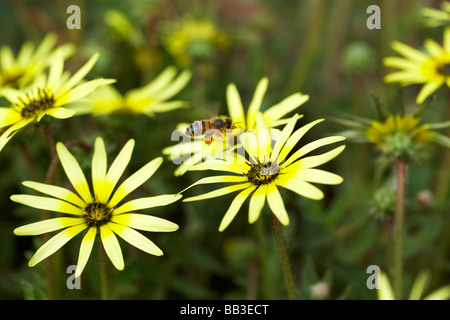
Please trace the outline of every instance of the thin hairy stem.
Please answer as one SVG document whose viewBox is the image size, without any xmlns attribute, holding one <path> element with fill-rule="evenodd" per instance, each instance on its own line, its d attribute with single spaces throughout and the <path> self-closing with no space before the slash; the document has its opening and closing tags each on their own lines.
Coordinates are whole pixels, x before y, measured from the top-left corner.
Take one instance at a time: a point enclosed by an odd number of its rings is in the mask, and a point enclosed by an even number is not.
<svg viewBox="0 0 450 320">
<path fill-rule="evenodd" d="M 298 299 L 294 284 L 291 268 L 287 252 L 286 242 L 283 234 L 281 225 L 276 217 L 272 212 L 272 222 L 275 236 L 279 255 L 283 273 L 285 283 L 289 300 L 296 300 Z"/>
</svg>

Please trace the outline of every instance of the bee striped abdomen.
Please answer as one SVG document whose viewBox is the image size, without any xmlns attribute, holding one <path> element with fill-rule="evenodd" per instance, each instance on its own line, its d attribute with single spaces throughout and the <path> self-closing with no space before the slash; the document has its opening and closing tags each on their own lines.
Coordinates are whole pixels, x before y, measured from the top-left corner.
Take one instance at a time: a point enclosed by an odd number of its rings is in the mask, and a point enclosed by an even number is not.
<svg viewBox="0 0 450 320">
<path fill-rule="evenodd" d="M 189 126 L 186 130 L 186 135 L 193 136 L 198 136 L 203 135 L 205 131 L 207 131 L 210 127 L 210 125 L 208 121 L 202 120 L 198 120 L 200 121 L 196 121 Z"/>
</svg>

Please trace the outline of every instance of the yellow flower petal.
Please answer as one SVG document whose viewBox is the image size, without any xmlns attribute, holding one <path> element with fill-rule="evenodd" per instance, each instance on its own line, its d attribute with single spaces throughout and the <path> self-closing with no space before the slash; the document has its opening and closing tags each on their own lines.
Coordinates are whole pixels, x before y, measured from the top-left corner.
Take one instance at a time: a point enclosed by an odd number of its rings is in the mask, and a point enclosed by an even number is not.
<svg viewBox="0 0 450 320">
<path fill-rule="evenodd" d="M 58 218 L 49 219 L 45 220 L 19 227 L 14 230 L 14 234 L 21 236 L 29 235 L 27 236 L 38 235 L 50 232 L 61 229 L 63 228 L 85 223 L 85 219 L 81 218 L 58 217 Z"/>
<path fill-rule="evenodd" d="M 14 55 L 11 48 L 8 46 L 2 46 L 0 50 L 0 62 L 3 69 L 5 69 L 11 67 L 14 63 Z"/>
<path fill-rule="evenodd" d="M 218 160 L 212 163 L 206 162 L 205 162 L 191 166 L 188 170 L 191 171 L 199 171 L 208 170 L 221 171 L 225 171 L 242 175 L 243 174 L 248 171 L 249 167 L 250 168 L 248 164 L 244 163 L 243 164 L 239 163 L 240 164 L 228 163 L 222 161 L 222 163 Z M 241 136 L 245 134 L 249 134 L 246 132 L 241 135 Z"/>
<path fill-rule="evenodd" d="M 238 212 L 245 200 L 247 199 L 250 194 L 257 187 L 251 187 L 246 189 L 245 189 L 238 194 L 233 200 L 230 206 L 224 216 L 221 222 L 219 227 L 219 231 L 221 232 L 225 230 L 234 218 Z"/>
<path fill-rule="evenodd" d="M 257 188 L 253 194 L 250 199 L 249 208 L 249 215 L 248 219 L 250 224 L 255 223 L 253 222 L 257 221 L 264 206 L 266 197 L 267 189 L 267 185 L 262 185 Z"/>
<path fill-rule="evenodd" d="M 314 200 L 319 200 L 323 199 L 324 195 L 322 191 L 308 182 L 297 179 L 279 179 L 275 181 L 277 185 L 290 190 L 304 197 Z"/>
<path fill-rule="evenodd" d="M 424 296 L 424 300 L 446 300 L 450 299 L 450 285 L 448 285 L 443 287 L 442 287 L 434 291 L 425 297 Z"/>
<path fill-rule="evenodd" d="M 416 71 L 409 70 L 407 71 L 400 71 L 389 74 L 384 77 L 384 81 L 387 83 L 399 82 L 402 86 L 418 83 L 423 83 L 427 81 L 428 79 Z"/>
<path fill-rule="evenodd" d="M 300 93 L 295 93 L 285 99 L 279 103 L 271 107 L 263 113 L 265 122 L 269 126 L 276 121 L 287 114 L 303 104 L 309 99 L 309 95 L 304 95 Z"/>
<path fill-rule="evenodd" d="M 175 194 L 170 194 L 166 195 L 162 195 L 150 197 L 135 199 L 125 203 L 114 210 L 114 214 L 118 215 L 118 214 L 130 212 L 132 211 L 145 209 L 160 206 L 164 206 L 172 203 L 180 199 L 183 195 Z"/>
<path fill-rule="evenodd" d="M 72 185 L 78 193 L 86 203 L 90 203 L 92 200 L 92 196 L 89 189 L 85 176 L 77 161 L 74 157 L 67 149 L 63 143 L 58 142 L 56 146 L 56 150 L 62 165 L 66 174 Z"/>
<path fill-rule="evenodd" d="M 92 180 L 95 200 L 97 199 L 104 204 L 107 200 L 107 195 L 103 194 L 103 182 L 105 178 L 107 169 L 107 156 L 105 147 L 104 142 L 102 138 L 98 137 L 95 141 L 94 146 L 94 150 L 92 160 Z"/>
<path fill-rule="evenodd" d="M 82 215 L 83 211 L 82 209 L 73 205 L 68 203 L 68 202 L 57 199 L 45 197 L 30 195 L 20 194 L 12 195 L 10 198 L 12 201 L 26 205 L 35 208 L 39 209 L 52 211 L 56 212 L 72 214 L 77 215 Z"/>
<path fill-rule="evenodd" d="M 68 109 L 60 107 L 56 108 L 53 108 L 46 111 L 47 114 L 55 118 L 60 119 L 66 119 L 72 117 L 75 113 L 75 111 L 73 110 Z"/>
<path fill-rule="evenodd" d="M 392 48 L 397 52 L 410 59 L 418 63 L 421 63 L 429 58 L 426 54 L 416 49 L 412 48 L 412 47 L 397 41 L 392 42 Z"/>
<path fill-rule="evenodd" d="M 122 225 L 112 223 L 107 225 L 112 229 L 113 233 L 114 232 L 126 241 L 135 247 L 148 253 L 153 255 L 160 256 L 164 253 L 151 241 L 140 233 L 129 227 Z"/>
<path fill-rule="evenodd" d="M 87 204 L 77 195 L 68 189 L 57 186 L 46 184 L 30 181 L 25 181 L 21 183 L 27 187 L 31 188 L 42 193 L 64 200 L 81 208 L 85 208 Z"/>
<path fill-rule="evenodd" d="M 381 300 L 395 300 L 394 292 L 393 291 L 386 274 L 383 272 L 381 272 L 380 277 L 380 288 L 381 289 L 377 290 L 378 294 L 378 299 Z"/>
<path fill-rule="evenodd" d="M 252 129 L 256 128 L 256 121 L 255 119 L 256 115 L 260 110 L 265 93 L 266 93 L 269 81 L 267 77 L 263 77 L 259 82 L 255 90 L 255 92 L 247 112 L 247 126 L 242 129 Z"/>
<path fill-rule="evenodd" d="M 343 182 L 343 178 L 333 173 L 318 169 L 302 169 L 296 172 L 293 179 L 298 179 L 309 182 L 324 184 L 334 185 L 339 184 Z"/>
<path fill-rule="evenodd" d="M 14 109 L 10 107 L 0 107 L 0 128 L 3 128 L 11 125 L 18 122 L 22 119 L 21 115 Z"/>
<path fill-rule="evenodd" d="M 122 199 L 133 191 L 140 186 L 150 178 L 160 166 L 163 160 L 161 156 L 148 163 L 128 178 L 117 188 L 108 204 L 112 207 L 116 206 Z"/>
<path fill-rule="evenodd" d="M 448 27 L 444 29 L 443 43 L 444 49 L 448 52 L 450 52 L 450 28 Z"/>
<path fill-rule="evenodd" d="M 65 92 L 70 90 L 76 86 L 87 74 L 93 67 L 94 65 L 97 61 L 99 57 L 99 53 L 95 53 L 81 68 L 66 81 L 62 89 L 60 90 Z"/>
<path fill-rule="evenodd" d="M 60 232 L 51 238 L 39 248 L 30 260 L 28 264 L 31 267 L 35 266 L 35 265 L 55 252 L 75 236 L 82 231 L 86 229 L 86 225 L 81 224 L 74 226 L 70 227 Z"/>
<path fill-rule="evenodd" d="M 289 225 L 289 218 L 286 210 L 284 204 L 283 200 L 275 184 L 276 183 L 269 183 L 267 186 L 267 201 L 271 210 L 273 214 L 277 217 L 281 224 L 286 225 L 284 226 Z"/>
<path fill-rule="evenodd" d="M 201 162 L 202 158 L 202 154 L 198 153 L 194 153 L 192 157 L 189 157 L 182 162 L 177 168 L 174 172 L 175 177 L 176 176 L 180 176 L 184 174 L 189 170 L 199 170 L 199 169 L 196 164 Z M 206 170 L 208 169 L 204 169 L 202 170 Z"/>
<path fill-rule="evenodd" d="M 244 182 L 248 181 L 247 177 L 243 176 L 213 176 L 211 177 L 207 177 L 203 178 L 192 184 L 188 187 L 181 191 L 180 193 L 182 193 L 194 186 L 196 185 L 203 184 L 217 183 L 236 182 Z"/>
<path fill-rule="evenodd" d="M 307 157 L 299 160 L 298 162 L 302 169 L 312 168 L 315 167 L 320 166 L 320 165 L 329 161 L 337 156 L 345 149 L 345 145 L 336 148 L 330 151 L 320 155 Z"/>
<path fill-rule="evenodd" d="M 411 289 L 411 291 L 408 300 L 420 300 L 424 291 L 428 281 L 429 281 L 429 274 L 425 272 L 421 272 L 416 278 Z"/>
<path fill-rule="evenodd" d="M 81 243 L 80 248 L 78 260 L 77 264 L 77 268 L 75 273 L 75 277 L 79 277 L 83 271 L 86 265 L 91 253 L 94 244 L 95 236 L 96 238 L 97 228 L 95 227 L 90 227 L 84 237 Z"/>
<path fill-rule="evenodd" d="M 167 102 L 156 104 L 151 103 L 146 107 L 150 110 L 149 111 L 162 113 L 160 112 L 166 112 L 185 107 L 189 106 L 186 102 L 182 101 L 169 101 L 171 102 Z M 144 114 L 146 112 L 146 108 L 144 108 L 143 110 Z"/>
<path fill-rule="evenodd" d="M 0 152 L 4 147 L 15 134 L 19 132 L 20 129 L 28 124 L 34 120 L 32 119 L 23 119 L 16 123 L 11 126 L 1 134 L 0 139 Z"/>
<path fill-rule="evenodd" d="M 429 52 L 432 57 L 438 57 L 445 53 L 445 52 L 441 46 L 433 40 L 431 39 L 426 39 L 424 43 L 425 49 Z"/>
<path fill-rule="evenodd" d="M 383 64 L 388 67 L 396 68 L 401 69 L 409 69 L 413 70 L 417 69 L 417 64 L 411 61 L 404 58 L 398 57 L 387 57 L 383 59 Z"/>
<path fill-rule="evenodd" d="M 54 55 L 52 60 L 53 60 L 51 64 L 50 63 L 49 74 L 47 80 L 46 87 L 51 89 L 52 91 L 60 85 L 61 77 L 63 73 L 64 65 L 63 57 L 60 51 L 57 51 Z"/>
<path fill-rule="evenodd" d="M 345 137 L 337 136 L 331 136 L 314 141 L 307 144 L 302 147 L 290 156 L 281 166 L 283 168 L 289 166 L 289 165 L 310 152 L 311 152 L 323 146 L 338 142 L 345 140 Z"/>
<path fill-rule="evenodd" d="M 235 123 L 240 123 L 245 126 L 245 116 L 243 107 L 241 99 L 238 91 L 235 85 L 230 83 L 227 87 L 226 95 L 227 99 L 227 103 L 230 117 Z"/>
<path fill-rule="evenodd" d="M 427 98 L 444 84 L 443 80 L 438 82 L 429 82 L 425 84 L 424 85 L 420 91 L 416 99 L 416 103 L 418 104 L 422 104 L 426 99 Z"/>
<path fill-rule="evenodd" d="M 220 196 L 234 192 L 240 190 L 251 187 L 254 185 L 250 183 L 241 183 L 243 184 L 238 184 L 225 187 L 206 193 L 202 195 L 192 197 L 184 199 L 183 202 L 188 202 L 202 200 Z"/>
<path fill-rule="evenodd" d="M 122 252 L 118 241 L 112 230 L 105 224 L 100 227 L 100 234 L 103 246 L 107 255 L 117 270 L 124 270 L 124 262 Z"/>
<path fill-rule="evenodd" d="M 193 73 L 189 70 L 184 70 L 174 81 L 163 90 L 162 90 L 155 96 L 161 101 L 170 99 L 181 91 L 187 84 L 191 78 L 192 74 Z"/>
<path fill-rule="evenodd" d="M 293 131 L 298 119 L 300 118 L 298 114 L 297 114 L 293 116 L 285 126 L 275 141 L 276 141 L 274 146 L 272 149 L 272 151 L 270 160 L 273 164 L 273 162 L 278 161 L 278 156 L 279 158 L 280 151 L 283 147 L 288 139 L 291 135 Z M 273 135 L 271 139 L 274 139 Z"/>
<path fill-rule="evenodd" d="M 156 232 L 171 232 L 175 231 L 179 229 L 178 225 L 168 220 L 148 215 L 132 213 L 127 214 L 113 215 L 110 221 L 120 224 L 128 226 L 132 228 L 145 231 Z"/>
<path fill-rule="evenodd" d="M 269 161 L 271 153 L 271 132 L 267 127 L 264 121 L 262 114 L 258 113 L 256 117 L 257 127 L 257 132 L 256 130 L 258 140 L 257 145 L 258 152 L 256 155 L 260 161 L 264 162 Z"/>
<path fill-rule="evenodd" d="M 325 120 L 323 119 L 318 119 L 300 128 L 293 133 L 286 142 L 280 153 L 279 158 L 279 163 L 282 163 L 286 157 L 296 145 L 297 143 L 312 127 L 321 122 Z"/>
<path fill-rule="evenodd" d="M 5 88 L 0 88 L 0 96 L 6 98 L 9 102 L 14 103 L 19 101 L 18 97 L 22 98 L 23 100 L 26 99 L 26 95 L 23 92 L 19 90 L 14 88 L 4 87 Z"/>
<path fill-rule="evenodd" d="M 257 134 L 253 131 L 249 130 L 239 135 L 239 140 L 241 144 L 245 149 L 247 153 L 250 157 L 250 161 L 254 161 L 251 163 L 256 163 L 256 157 L 258 157 L 258 138 Z"/>
<path fill-rule="evenodd" d="M 64 105 L 83 98 L 92 92 L 98 87 L 107 85 L 115 82 L 115 79 L 104 79 L 101 78 L 93 80 L 84 83 L 68 91 L 60 91 L 56 94 L 56 98 L 55 107 Z"/>
<path fill-rule="evenodd" d="M 133 139 L 130 139 L 121 150 L 111 165 L 105 178 L 104 181 L 101 194 L 101 202 L 106 203 L 118 181 L 126 168 L 131 158 L 135 142 Z"/>
<path fill-rule="evenodd" d="M 176 69 L 174 66 L 170 66 L 165 69 L 153 80 L 142 88 L 128 92 L 126 96 L 129 95 L 137 94 L 141 97 L 150 96 L 156 95 L 168 85 L 176 75 Z"/>
</svg>

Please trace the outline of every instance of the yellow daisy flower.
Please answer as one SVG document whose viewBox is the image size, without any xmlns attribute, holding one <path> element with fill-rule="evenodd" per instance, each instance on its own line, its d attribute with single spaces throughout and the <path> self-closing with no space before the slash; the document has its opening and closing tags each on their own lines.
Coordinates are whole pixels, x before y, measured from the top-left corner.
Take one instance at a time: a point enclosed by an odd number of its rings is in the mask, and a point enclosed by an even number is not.
<svg viewBox="0 0 450 320">
<path fill-rule="evenodd" d="M 142 87 L 128 91 L 125 95 L 121 95 L 116 88 L 110 85 L 102 87 L 95 91 L 88 97 L 89 101 L 88 106 L 83 109 L 77 109 L 78 112 L 83 113 L 90 112 L 97 115 L 116 113 L 146 114 L 148 116 L 153 117 L 155 113 L 166 112 L 179 108 L 185 107 L 187 103 L 181 100 L 173 101 L 168 101 L 182 90 L 187 84 L 191 77 L 191 71 L 185 70 L 177 76 L 177 71 L 175 67 L 167 67 L 161 74 L 148 84 Z"/>
<path fill-rule="evenodd" d="M 371 125 L 367 129 L 364 134 L 370 142 L 376 145 L 384 155 L 394 159 L 401 158 L 408 159 L 416 156 L 417 150 L 428 143 L 433 142 L 440 142 L 445 146 L 445 137 L 436 132 L 429 130 L 434 126 L 430 124 L 425 124 L 419 125 L 421 118 L 410 115 L 389 115 L 384 122 L 373 121 Z"/>
<path fill-rule="evenodd" d="M 424 109 L 418 109 L 411 114 L 399 115 L 390 114 L 386 117 L 382 116 L 382 120 L 375 120 L 367 118 L 351 116 L 351 119 L 335 119 L 335 121 L 348 127 L 349 129 L 340 133 L 342 135 L 354 142 L 365 143 L 369 142 L 375 145 L 379 150 L 383 157 L 379 160 L 383 160 L 385 164 L 393 160 L 401 158 L 405 160 L 417 159 L 420 155 L 420 150 L 432 143 L 434 143 L 450 149 L 450 138 L 436 131 L 450 127 L 450 121 L 435 123 L 423 123 L 419 113 Z"/>
<path fill-rule="evenodd" d="M 367 130 L 365 134 L 369 141 L 377 145 L 383 144 L 388 136 L 399 133 L 401 132 L 410 136 L 414 145 L 415 144 L 429 142 L 434 140 L 434 133 L 429 130 L 427 125 L 418 126 L 421 119 L 412 115 L 407 115 L 403 116 L 390 114 L 384 122 L 373 121 L 371 126 Z"/>
<path fill-rule="evenodd" d="M 8 87 L 15 88 L 23 88 L 33 82 L 36 77 L 40 75 L 52 62 L 53 53 L 52 50 L 56 42 L 56 36 L 53 34 L 48 34 L 42 41 L 39 46 L 35 49 L 34 44 L 31 42 L 24 43 L 18 53 L 17 58 L 15 58 L 12 49 L 8 46 L 5 45 L 0 48 L 0 88 Z M 64 44 L 56 49 L 66 58 L 74 52 L 74 46 L 71 44 Z"/>
<path fill-rule="evenodd" d="M 77 161 L 62 143 L 57 143 L 56 149 L 58 156 L 70 182 L 77 193 L 57 186 L 28 181 L 23 182 L 24 185 L 37 191 L 52 196 L 48 197 L 20 194 L 11 196 L 11 200 L 35 208 L 67 214 L 71 217 L 60 217 L 29 224 L 15 229 L 14 234 L 21 236 L 32 236 L 64 229 L 51 238 L 35 252 L 28 265 L 32 267 L 55 252 L 75 236 L 85 231 L 81 244 L 75 276 L 80 276 L 89 258 L 97 233 L 99 233 L 104 249 L 115 267 L 119 270 L 123 270 L 124 264 L 122 252 L 115 233 L 132 245 L 150 254 L 159 256 L 164 253 L 150 240 L 134 229 L 155 232 L 169 232 L 178 230 L 178 225 L 167 220 L 152 216 L 134 213 L 134 211 L 155 207 L 168 205 L 180 199 L 182 195 L 161 195 L 131 200 L 119 205 L 125 197 L 148 180 L 152 176 L 162 163 L 161 156 L 151 161 L 125 180 L 115 189 L 117 184 L 130 160 L 134 144 L 132 139 L 127 142 L 107 172 L 107 157 L 104 143 L 101 138 L 96 138 L 92 163 L 92 177 L 93 195 Z"/>
<path fill-rule="evenodd" d="M 69 118 L 76 114 L 74 110 L 63 107 L 70 103 L 74 102 L 84 97 L 97 88 L 101 86 L 109 84 L 115 81 L 111 79 L 98 79 L 85 82 L 80 84 L 85 75 L 91 70 L 98 58 L 98 54 L 94 54 L 85 65 L 80 68 L 76 73 L 69 77 L 67 73 L 63 72 L 63 55 L 59 51 L 54 55 L 54 60 L 49 70 L 48 76 L 43 76 L 36 80 L 33 85 L 24 90 L 19 90 L 11 88 L 6 88 L 0 89 L 0 95 L 6 98 L 12 104 L 8 107 L 0 107 L 0 129 L 7 129 L 0 135 L 0 150 L 2 150 L 9 140 L 23 127 L 35 121 L 39 122 L 45 114 L 54 118 L 63 119 Z"/>
<path fill-rule="evenodd" d="M 385 77 L 385 81 L 389 83 L 397 82 L 404 86 L 414 84 L 424 84 L 416 99 L 417 104 L 422 104 L 425 100 L 428 97 L 443 85 L 445 84 L 450 88 L 450 26 L 444 30 L 443 42 L 442 46 L 430 38 L 424 41 L 424 46 L 428 53 L 425 53 L 400 42 L 396 41 L 392 43 L 393 50 L 405 57 L 388 57 L 383 59 L 383 63 L 389 67 L 400 69 L 400 71 L 393 72 Z"/>
<path fill-rule="evenodd" d="M 209 58 L 213 53 L 217 49 L 221 50 L 229 46 L 229 37 L 215 26 L 212 21 L 205 19 L 184 18 L 174 24 L 168 34 L 164 39 L 165 45 L 168 51 L 177 61 L 179 65 L 186 66 L 193 62 L 191 60 Z"/>
<path fill-rule="evenodd" d="M 450 3 L 446 1 L 442 1 L 440 6 L 442 10 L 431 8 L 423 8 L 421 9 L 421 13 L 427 18 L 426 23 L 427 26 L 432 27 L 436 27 L 444 25 L 448 25 L 450 22 Z"/>
<path fill-rule="evenodd" d="M 194 137 L 193 139 L 185 134 L 186 129 L 190 124 L 182 124 L 178 126 L 172 137 L 172 142 L 183 138 L 179 144 L 164 149 L 163 154 L 168 155 L 173 162 L 180 165 L 175 171 L 176 176 L 183 175 L 191 166 L 222 152 L 226 148 L 230 150 L 236 147 L 234 144 L 234 136 L 248 129 L 256 129 L 256 116 L 260 111 L 264 96 L 267 90 L 269 81 L 267 77 L 263 77 L 258 83 L 253 97 L 249 105 L 246 116 L 242 101 L 236 86 L 232 83 L 228 85 L 226 93 L 227 103 L 229 115 L 236 128 L 227 130 L 221 139 L 214 139 L 218 137 L 213 135 L 211 144 L 205 144 L 203 136 Z M 309 96 L 299 93 L 294 93 L 266 110 L 262 114 L 266 126 L 271 128 L 288 123 L 289 119 L 283 117 L 308 101 Z"/>
<path fill-rule="evenodd" d="M 279 191 L 277 187 L 283 187 L 307 198 L 319 200 L 324 197 L 323 192 L 310 183 L 332 184 L 340 184 L 343 180 L 339 175 L 315 168 L 333 159 L 343 151 L 346 146 L 341 146 L 323 154 L 304 157 L 309 153 L 317 148 L 344 140 L 344 137 L 336 136 L 321 139 L 307 144 L 300 148 L 290 155 L 299 140 L 315 125 L 324 120 L 320 119 L 306 125 L 293 132 L 296 123 L 300 116 L 296 115 L 292 117 L 282 131 L 270 129 L 265 125 L 263 115 L 259 112 L 256 117 L 257 129 L 244 132 L 238 137 L 248 155 L 248 159 L 238 152 L 226 152 L 221 159 L 213 159 L 191 167 L 190 170 L 204 170 L 225 171 L 232 174 L 204 178 L 191 185 L 190 187 L 201 184 L 218 183 L 232 183 L 231 185 L 197 196 L 185 199 L 186 202 L 208 199 L 239 191 L 225 214 L 219 227 L 219 231 L 223 231 L 231 222 L 234 218 L 246 199 L 250 196 L 249 211 L 249 223 L 254 223 L 259 217 L 266 200 L 272 212 L 284 226 L 289 224 L 289 218 Z M 271 146 L 274 139 L 275 144 Z"/>
</svg>

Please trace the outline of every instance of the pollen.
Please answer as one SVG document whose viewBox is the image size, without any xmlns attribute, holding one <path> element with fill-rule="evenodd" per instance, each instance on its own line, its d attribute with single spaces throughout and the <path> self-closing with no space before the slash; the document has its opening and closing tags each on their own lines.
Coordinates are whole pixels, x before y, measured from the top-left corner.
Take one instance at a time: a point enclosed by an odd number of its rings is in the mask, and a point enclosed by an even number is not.
<svg viewBox="0 0 450 320">
<path fill-rule="evenodd" d="M 53 95 L 49 95 L 45 90 L 38 89 L 37 94 L 34 98 L 31 98 L 27 92 L 27 97 L 26 101 L 20 98 L 19 99 L 21 103 L 17 105 L 23 118 L 32 118 L 37 116 L 38 114 L 51 108 L 53 108 L 55 101 Z"/>
<path fill-rule="evenodd" d="M 264 184 L 268 184 L 274 180 L 278 176 L 279 172 L 279 167 L 277 162 L 263 162 L 262 164 L 258 158 L 255 164 L 250 164 L 250 170 L 244 175 L 247 177 L 248 181 L 258 186 Z"/>
<path fill-rule="evenodd" d="M 110 221 L 113 209 L 110 208 L 106 205 L 97 201 L 95 201 L 88 204 L 83 211 L 83 215 L 88 225 L 98 227 L 105 224 Z"/>
</svg>

